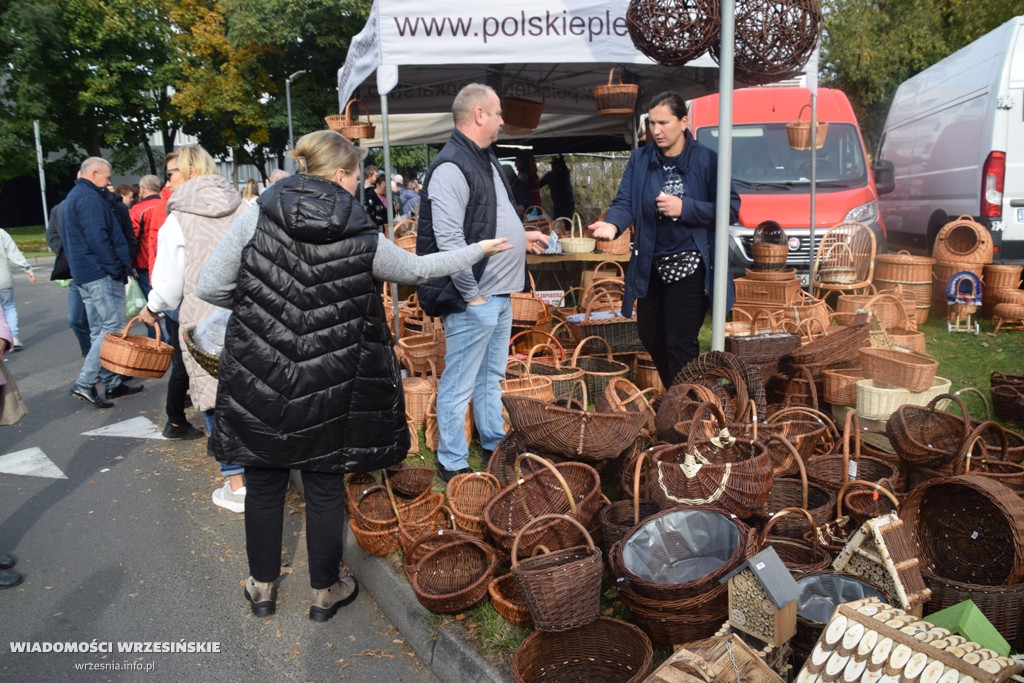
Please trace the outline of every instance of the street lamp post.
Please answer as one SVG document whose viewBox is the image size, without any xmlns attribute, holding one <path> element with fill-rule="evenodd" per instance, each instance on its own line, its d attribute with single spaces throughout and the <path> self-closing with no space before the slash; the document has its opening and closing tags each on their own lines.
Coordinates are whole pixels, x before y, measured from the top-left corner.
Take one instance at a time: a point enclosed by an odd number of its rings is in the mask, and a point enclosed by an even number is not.
<svg viewBox="0 0 1024 683">
<path fill-rule="evenodd" d="M 290 95 L 290 85 L 295 79 L 306 72 L 306 70 L 298 70 L 286 78 L 286 98 L 288 129 L 288 140 L 289 150 L 293 150 L 294 146 L 292 120 L 292 113 Z"/>
</svg>

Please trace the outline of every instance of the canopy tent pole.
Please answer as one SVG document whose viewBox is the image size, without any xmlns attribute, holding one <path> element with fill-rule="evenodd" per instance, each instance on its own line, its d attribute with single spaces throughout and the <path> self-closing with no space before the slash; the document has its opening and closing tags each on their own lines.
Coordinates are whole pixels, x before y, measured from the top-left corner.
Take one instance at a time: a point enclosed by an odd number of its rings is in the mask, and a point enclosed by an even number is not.
<svg viewBox="0 0 1024 683">
<path fill-rule="evenodd" d="M 729 271 L 729 242 L 731 183 L 733 79 L 735 16 L 735 0 L 722 0 L 721 5 L 721 41 L 719 83 L 720 98 L 719 127 L 715 237 L 715 252 L 713 268 L 713 284 L 715 295 L 712 299 L 712 325 L 711 350 L 724 351 L 724 337 Z"/>
<path fill-rule="evenodd" d="M 380 94 L 384 148 L 383 146 L 383 168 L 381 172 L 385 174 L 386 206 L 388 230 L 393 244 L 396 239 L 394 217 L 394 201 L 390 177 L 391 163 L 391 155 L 388 116 L 388 94 Z M 391 295 L 393 308 L 394 334 L 396 342 L 399 341 L 401 333 L 399 321 L 399 305 L 397 287 L 397 283 L 391 282 Z"/>
</svg>

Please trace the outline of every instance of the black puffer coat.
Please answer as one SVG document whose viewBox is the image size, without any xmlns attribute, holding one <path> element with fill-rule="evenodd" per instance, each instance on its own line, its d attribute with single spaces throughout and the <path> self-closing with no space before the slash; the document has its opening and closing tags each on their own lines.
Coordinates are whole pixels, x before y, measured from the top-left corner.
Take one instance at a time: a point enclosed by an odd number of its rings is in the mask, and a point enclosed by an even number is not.
<svg viewBox="0 0 1024 683">
<path fill-rule="evenodd" d="M 212 448 L 218 459 L 233 464 L 340 473 L 369 471 L 399 463 L 410 449 L 400 374 L 378 287 L 371 272 L 379 231 L 355 199 L 334 183 L 301 174 L 276 183 L 259 198 L 261 211 L 256 233 L 243 252 L 233 309 L 220 362 L 215 431 Z"/>
</svg>

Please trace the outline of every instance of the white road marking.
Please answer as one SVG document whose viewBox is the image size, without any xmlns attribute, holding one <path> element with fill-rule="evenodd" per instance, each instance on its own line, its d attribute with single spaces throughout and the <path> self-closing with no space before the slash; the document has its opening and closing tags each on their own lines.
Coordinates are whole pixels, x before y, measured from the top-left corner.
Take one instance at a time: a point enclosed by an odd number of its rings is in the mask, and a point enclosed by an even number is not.
<svg viewBox="0 0 1024 683">
<path fill-rule="evenodd" d="M 161 434 L 161 428 L 146 417 L 139 416 L 134 418 L 101 428 L 82 433 L 87 436 L 103 436 L 168 440 Z"/>
<path fill-rule="evenodd" d="M 0 473 L 12 474 L 60 479 L 67 479 L 66 475 L 51 461 L 41 449 L 34 447 L 0 456 Z"/>
</svg>

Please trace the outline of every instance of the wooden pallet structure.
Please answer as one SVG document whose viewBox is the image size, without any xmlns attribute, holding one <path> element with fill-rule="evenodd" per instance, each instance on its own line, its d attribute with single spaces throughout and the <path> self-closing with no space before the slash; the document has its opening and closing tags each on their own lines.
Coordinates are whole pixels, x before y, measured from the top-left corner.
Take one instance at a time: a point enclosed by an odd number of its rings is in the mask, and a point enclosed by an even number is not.
<svg viewBox="0 0 1024 683">
<path fill-rule="evenodd" d="M 674 653 L 646 679 L 644 683 L 734 683 L 738 681 L 756 681 L 760 683 L 784 683 L 782 679 L 736 633 L 688 643 L 676 649 Z"/>
<path fill-rule="evenodd" d="M 919 565 L 919 561 L 908 538 L 901 519 L 893 512 L 865 522 L 847 544 L 833 563 L 833 569 L 862 577 L 876 584 L 887 594 L 897 599 L 901 608 L 920 616 L 923 604 L 931 598 L 931 590 L 926 587 Z"/>
</svg>

